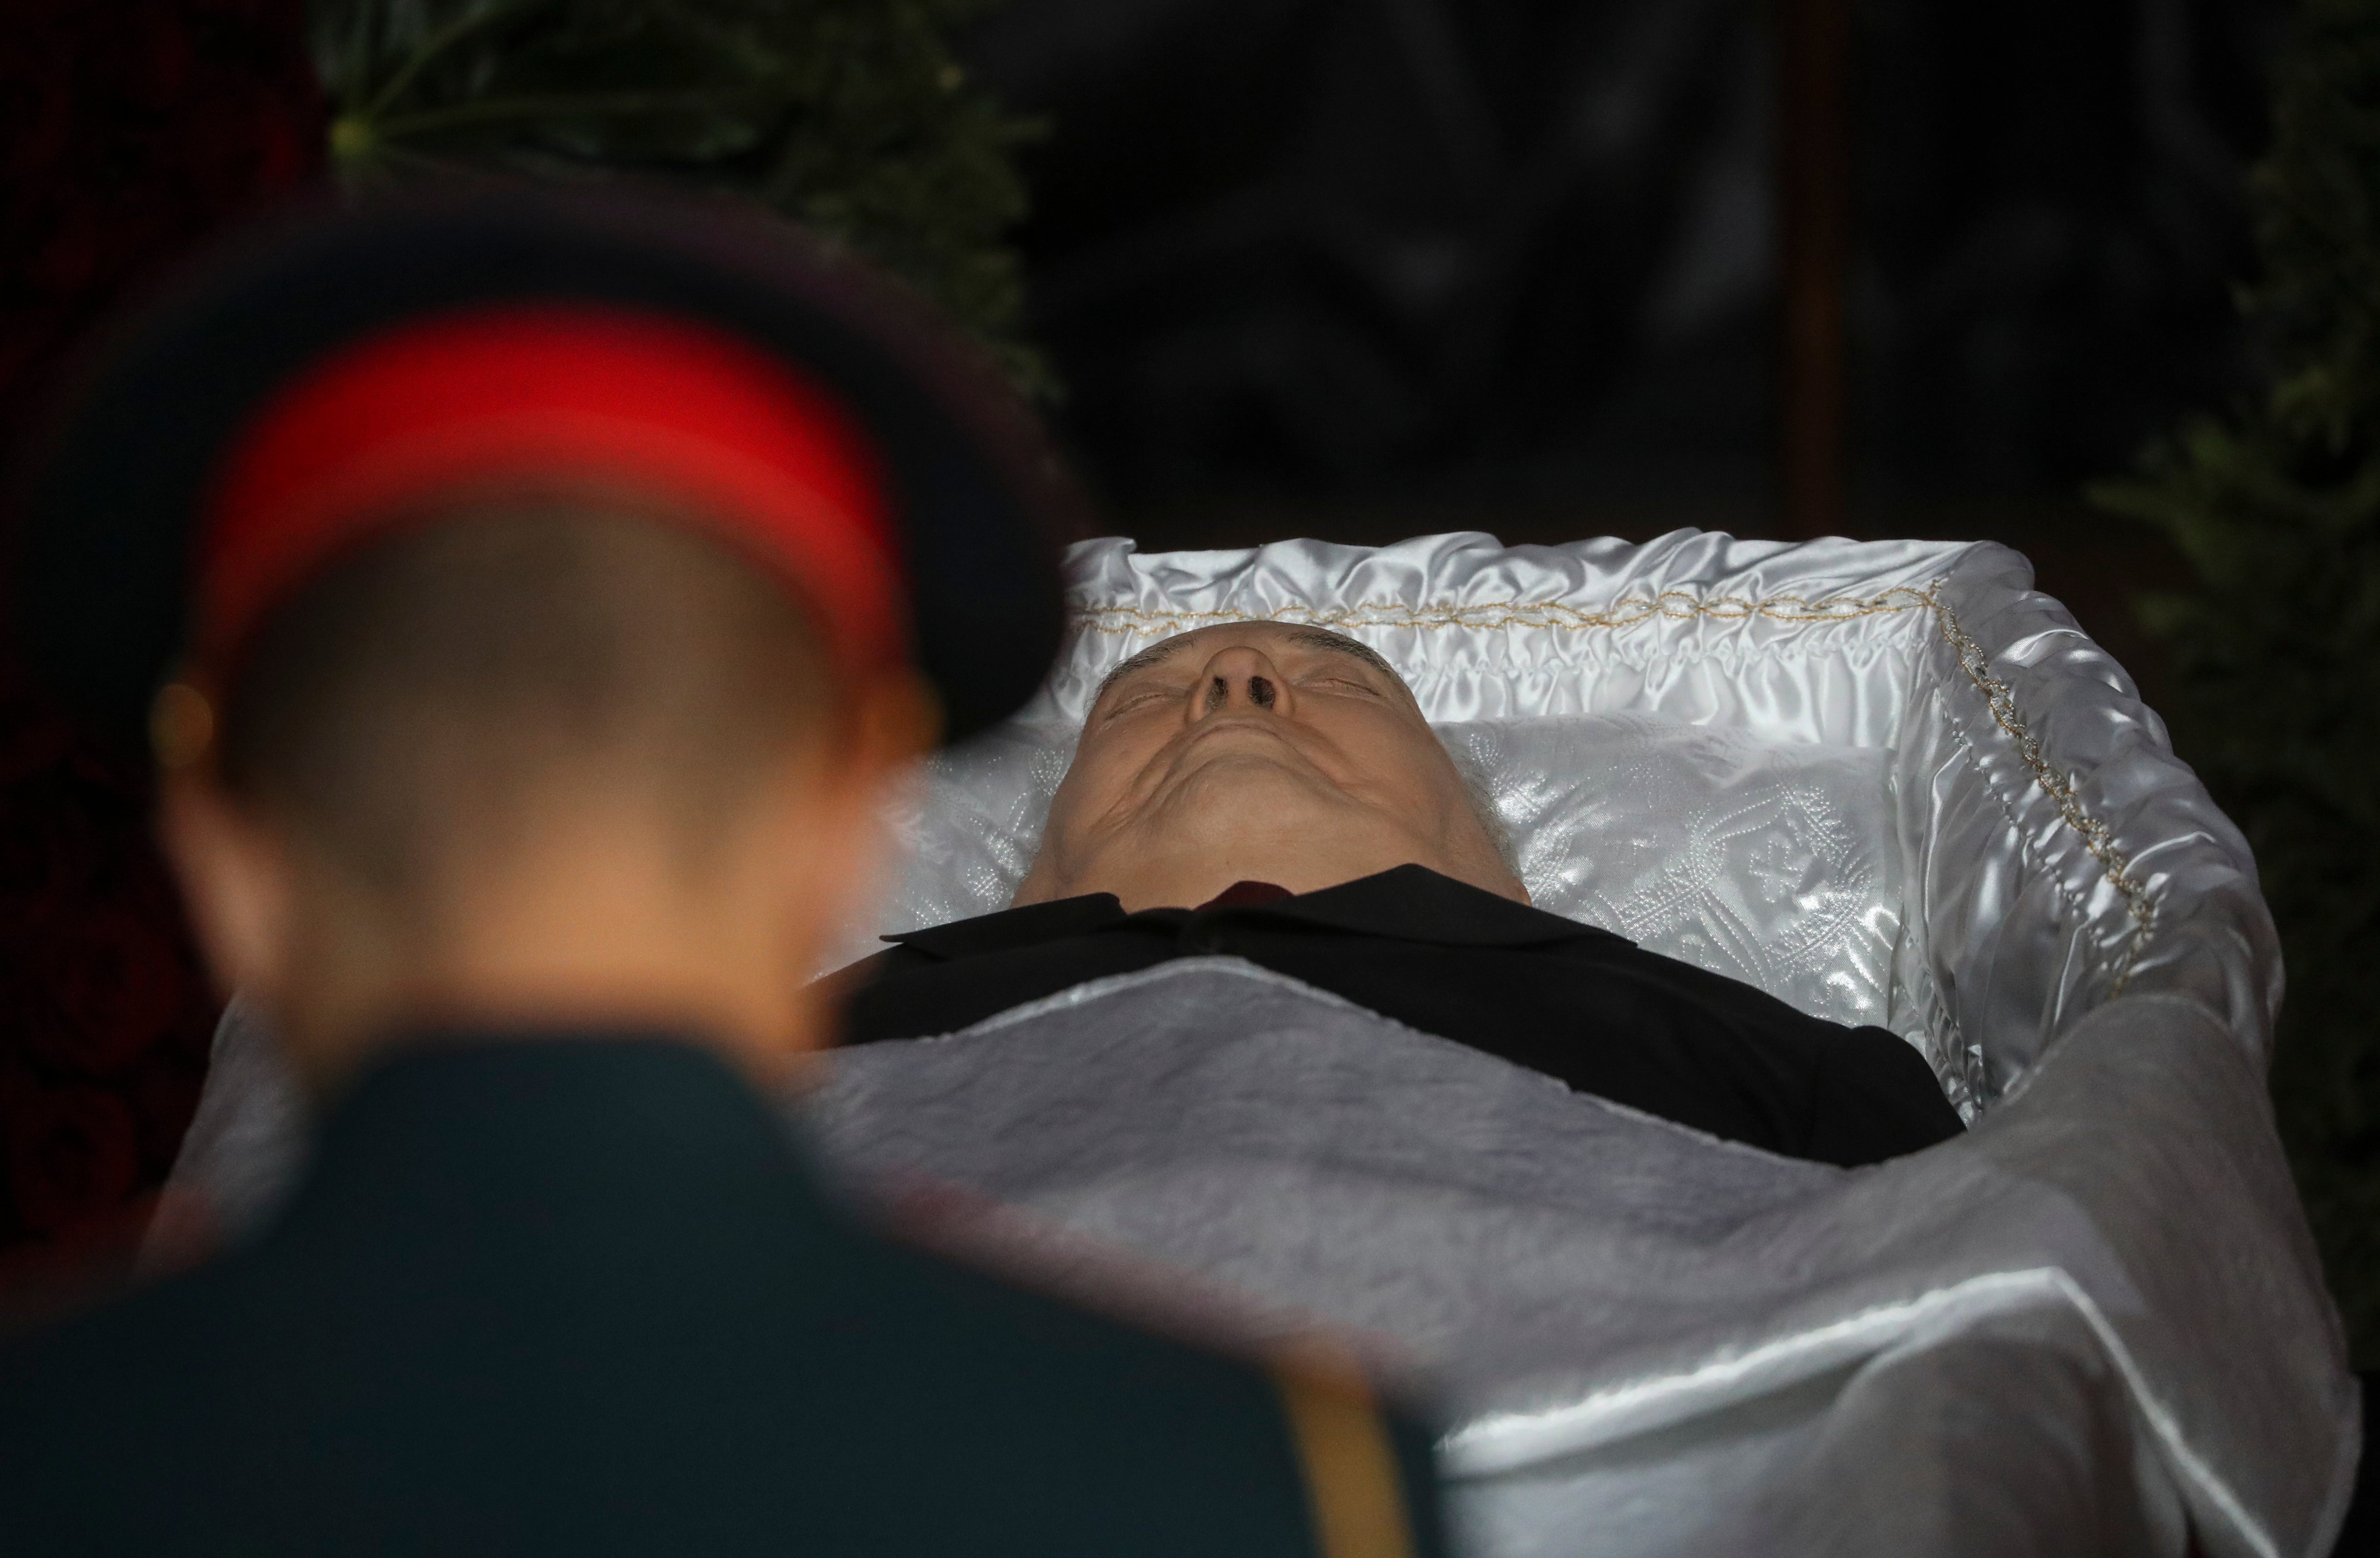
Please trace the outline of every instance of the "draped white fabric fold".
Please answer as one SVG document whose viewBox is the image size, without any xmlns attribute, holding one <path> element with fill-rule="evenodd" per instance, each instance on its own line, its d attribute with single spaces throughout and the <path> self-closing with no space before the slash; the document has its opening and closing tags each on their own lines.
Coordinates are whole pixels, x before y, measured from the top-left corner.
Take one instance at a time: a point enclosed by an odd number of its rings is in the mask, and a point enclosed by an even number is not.
<svg viewBox="0 0 2380 1558">
<path fill-rule="evenodd" d="M 2356 1404 L 2333 1316 L 2259 1092 L 2258 1065 L 2198 1003 L 2170 995 L 2123 997 L 2075 1024 L 2025 1090 L 1954 1142 L 1866 1171 L 1791 1162 L 1645 1117 L 1233 959 L 1211 957 L 1097 982 L 944 1038 L 869 1046 L 846 1055 L 811 1109 L 836 1157 L 870 1183 L 911 1172 L 968 1186 L 1079 1237 L 1197 1273 L 1283 1330 L 1318 1318 L 1425 1369 L 1455 1409 L 1443 1459 L 1472 1552 L 1851 1555 L 2183 1552 L 2184 1512 L 2207 1554 L 2320 1555 L 2353 1474 Z"/>
</svg>

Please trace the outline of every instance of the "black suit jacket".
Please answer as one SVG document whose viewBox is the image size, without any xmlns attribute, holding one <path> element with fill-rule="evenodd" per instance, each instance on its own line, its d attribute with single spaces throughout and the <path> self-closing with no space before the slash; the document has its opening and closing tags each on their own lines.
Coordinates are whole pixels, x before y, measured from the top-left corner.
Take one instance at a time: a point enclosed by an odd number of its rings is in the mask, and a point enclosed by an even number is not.
<svg viewBox="0 0 2380 1558">
<path fill-rule="evenodd" d="M 476 1042 L 446 1037 L 380 1065 L 334 1112 L 287 1214 L 252 1248 L 0 1356 L 0 1548 L 8 1553 L 639 1554 L 1307 1554 L 1318 1552 L 1309 1494 L 1364 1516 L 1363 1443 L 1375 1446 L 1373 1493 L 1408 1501 L 1417 1553 L 1438 1551 L 1427 1442 L 1297 1378 L 1157 1338 L 879 1237 L 830 1204 L 775 1115 L 705 1053 L 675 1042 L 601 1037 Z M 1316 1424 L 1330 1441 L 1320 1482 L 1304 1474 Z"/>
<path fill-rule="evenodd" d="M 1922 1056 L 1892 1032 L 1813 1018 L 1745 984 L 1636 947 L 1621 937 L 1463 884 L 1414 865 L 1329 889 L 1279 899 L 1124 913 L 1111 894 L 1026 907 L 888 938 L 897 944 L 854 973 L 845 1042 L 941 1034 L 1086 980 L 1199 954 L 1232 954 L 1330 991 L 1421 1030 L 1464 1043 L 1557 1077 L 1572 1087 L 1720 1137 L 1790 1155 L 1844 1165 L 1870 1163 L 1950 1138 L 1963 1128 Z"/>
</svg>

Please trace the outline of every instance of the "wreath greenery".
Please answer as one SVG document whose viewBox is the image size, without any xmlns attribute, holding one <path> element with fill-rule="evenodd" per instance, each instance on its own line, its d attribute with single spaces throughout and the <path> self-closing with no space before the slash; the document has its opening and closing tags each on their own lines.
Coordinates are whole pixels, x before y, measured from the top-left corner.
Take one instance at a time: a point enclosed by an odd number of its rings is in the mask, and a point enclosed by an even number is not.
<svg viewBox="0 0 2380 1558">
<path fill-rule="evenodd" d="M 332 106 L 330 147 L 334 171 L 353 187 L 434 169 L 496 169 L 547 177 L 593 179 L 641 175 L 759 201 L 855 250 L 919 288 L 992 347 L 1028 387 L 1047 389 L 1047 372 L 1018 334 L 1022 282 L 1006 236 L 1026 209 L 1012 152 L 1038 132 L 970 79 L 949 48 L 950 30 L 985 8 L 988 0 L 314 0 L 309 16 L 312 55 Z"/>
<path fill-rule="evenodd" d="M 2149 452 L 2136 476 L 2094 489 L 2101 505 L 2162 528 L 2194 566 L 2195 589 L 2141 601 L 2143 622 L 2169 646 L 2177 676 L 2171 716 L 2178 747 L 2249 836 L 2283 943 L 2289 982 L 2272 1077 L 2277 1120 L 2361 1366 L 2380 1364 L 2380 0 L 2301 0 L 2294 37 L 2277 65 L 2273 142 L 2250 179 L 2262 278 L 2240 293 L 2271 371 L 2270 392 L 2222 414 L 2195 418 Z"/>
</svg>

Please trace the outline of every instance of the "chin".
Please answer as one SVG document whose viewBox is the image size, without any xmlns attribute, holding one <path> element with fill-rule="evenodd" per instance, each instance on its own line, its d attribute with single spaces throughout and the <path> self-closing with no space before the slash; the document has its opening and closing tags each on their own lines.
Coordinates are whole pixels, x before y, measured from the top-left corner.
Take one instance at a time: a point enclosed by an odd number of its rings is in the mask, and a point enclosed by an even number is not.
<svg viewBox="0 0 2380 1558">
<path fill-rule="evenodd" d="M 1401 828 L 1377 812 L 1351 802 L 1341 792 L 1322 790 L 1272 774 L 1257 776 L 1211 773 L 1178 786 L 1143 814 L 1135 829 L 1136 850 L 1181 858 L 1268 865 L 1276 871 L 1293 870 L 1297 862 L 1413 858 Z M 1232 879 L 1271 880 L 1292 885 L 1261 870 L 1240 870 Z"/>
<path fill-rule="evenodd" d="M 1270 821 L 1273 816 L 1342 817 L 1358 809 L 1343 791 L 1319 776 L 1282 763 L 1277 750 L 1247 750 L 1219 743 L 1208 743 L 1173 773 L 1143 809 L 1144 815 L 1167 818 L 1169 827 L 1211 817 L 1220 825 L 1245 827 L 1252 813 Z"/>
</svg>

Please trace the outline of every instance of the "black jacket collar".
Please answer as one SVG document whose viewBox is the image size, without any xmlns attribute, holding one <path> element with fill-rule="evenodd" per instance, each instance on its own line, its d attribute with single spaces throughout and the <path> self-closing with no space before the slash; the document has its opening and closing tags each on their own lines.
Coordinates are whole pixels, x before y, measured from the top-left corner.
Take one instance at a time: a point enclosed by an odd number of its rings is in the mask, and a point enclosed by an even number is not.
<svg viewBox="0 0 2380 1558">
<path fill-rule="evenodd" d="M 1527 947 L 1588 940 L 1621 941 L 1610 933 L 1492 894 L 1417 865 L 1405 865 L 1350 882 L 1272 902 L 1202 910 L 1159 908 L 1126 916 L 1114 895 L 1099 894 L 1019 907 L 882 938 L 941 961 L 1005 951 L 1117 927 L 1182 928 L 1223 920 L 1278 923 L 1442 945 Z"/>
<path fill-rule="evenodd" d="M 590 1201 L 666 1218 L 767 1187 L 771 1205 L 809 1203 L 826 1214 L 817 1175 L 789 1127 L 745 1081 L 702 1046 L 667 1031 L 572 1029 L 551 1031 L 428 1031 L 411 1035 L 366 1065 L 324 1120 L 310 1169 L 288 1211 L 293 1227 L 364 1222 L 455 1228 Z"/>
</svg>

